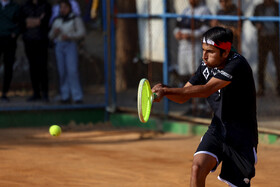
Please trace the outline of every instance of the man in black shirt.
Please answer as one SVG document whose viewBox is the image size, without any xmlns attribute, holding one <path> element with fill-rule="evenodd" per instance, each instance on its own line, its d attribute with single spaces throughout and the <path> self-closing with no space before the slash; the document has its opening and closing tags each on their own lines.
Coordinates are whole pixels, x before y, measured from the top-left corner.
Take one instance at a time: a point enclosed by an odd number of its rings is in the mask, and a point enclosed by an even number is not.
<svg viewBox="0 0 280 187">
<path fill-rule="evenodd" d="M 235 52 L 231 51 L 233 36 L 232 31 L 228 29 L 220 27 L 214 27 L 203 34 L 202 38 L 203 60 L 195 74 L 183 88 L 171 88 L 162 84 L 158 84 L 153 87 L 152 91 L 158 94 L 154 102 L 159 102 L 164 96 L 173 101 L 179 103 L 183 103 L 193 97 L 203 97 L 207 99 L 214 113 L 212 121 L 207 131 L 201 141 L 194 156 L 191 177 L 191 186 L 205 186 L 205 180 L 210 171 L 214 171 L 220 162 L 223 162 L 220 175 L 218 179 L 232 186 L 250 186 L 250 179 L 255 176 L 255 165 L 257 161 L 256 153 L 258 141 L 258 135 L 256 113 L 256 94 L 253 76 L 250 66 L 244 57 Z"/>
<path fill-rule="evenodd" d="M 274 22 L 268 21 L 252 21 L 253 25 L 256 27 L 257 31 L 258 51 L 257 50 L 258 60 L 258 65 L 257 69 L 258 75 L 258 96 L 265 96 L 265 83 L 266 69 L 268 61 L 268 56 L 271 51 L 275 68 L 276 84 L 276 90 L 279 97 L 280 95 L 280 69 L 279 46 L 279 21 Z M 278 1 L 272 0 L 262 0 L 264 1 L 256 6 L 254 12 L 253 16 L 272 16 L 279 17 L 279 5 Z"/>
<path fill-rule="evenodd" d="M 21 7 L 20 18 L 21 16 L 22 37 L 25 47 L 25 51 L 29 64 L 30 77 L 32 86 L 33 93 L 34 94 L 27 99 L 28 102 L 38 101 L 41 100 L 45 102 L 49 102 L 48 91 L 48 52 L 49 40 L 48 42 L 49 21 L 51 14 L 51 5 L 45 0 L 29 0 Z"/>
<path fill-rule="evenodd" d="M 0 59 L 3 55 L 4 71 L 3 84 L 2 91 L 2 95 L 0 99 L 3 102 L 9 102 L 9 98 L 7 96 L 11 83 L 13 75 L 13 66 L 15 61 L 15 57 L 17 45 L 17 38 L 20 33 L 19 20 L 19 9 L 20 9 L 19 5 L 11 0 L 1 0 L 0 3 Z"/>
</svg>

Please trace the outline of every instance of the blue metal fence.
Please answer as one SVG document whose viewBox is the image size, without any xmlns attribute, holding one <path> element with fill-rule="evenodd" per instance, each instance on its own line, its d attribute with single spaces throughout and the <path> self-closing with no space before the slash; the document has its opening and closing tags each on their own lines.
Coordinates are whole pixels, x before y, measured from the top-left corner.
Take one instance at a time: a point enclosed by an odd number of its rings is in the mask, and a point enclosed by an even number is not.
<svg viewBox="0 0 280 187">
<path fill-rule="evenodd" d="M 257 17 L 251 16 L 229 16 L 207 15 L 200 16 L 192 15 L 189 16 L 172 13 L 167 13 L 167 0 L 162 0 L 163 6 L 163 14 L 147 14 L 119 13 L 115 14 L 113 10 L 115 6 L 115 0 L 108 0 L 107 3 L 110 3 L 110 10 L 112 18 L 123 19 L 133 18 L 138 19 L 138 18 L 147 19 L 162 19 L 163 23 L 164 43 L 164 50 L 163 73 L 163 83 L 168 85 L 168 42 L 167 27 L 167 23 L 168 19 L 181 17 L 193 19 L 218 20 L 237 21 L 241 20 L 258 21 L 274 22 L 276 21 L 280 22 L 280 17 L 268 16 L 261 16 Z M 110 25 L 111 33 L 111 43 L 110 41 L 111 54 L 105 54 L 105 56 L 111 56 L 111 62 L 110 60 L 112 70 L 111 79 L 111 89 L 112 87 L 111 95 L 113 99 L 111 103 L 116 103 L 115 79 L 115 55 L 116 57 L 115 50 L 115 25 L 112 19 Z M 167 114 L 169 110 L 168 101 L 169 100 L 165 99 L 164 104 L 164 113 Z M 280 2 L 279 4 L 279 11 L 280 9 Z M 280 31 L 279 34 L 280 36 Z"/>
</svg>

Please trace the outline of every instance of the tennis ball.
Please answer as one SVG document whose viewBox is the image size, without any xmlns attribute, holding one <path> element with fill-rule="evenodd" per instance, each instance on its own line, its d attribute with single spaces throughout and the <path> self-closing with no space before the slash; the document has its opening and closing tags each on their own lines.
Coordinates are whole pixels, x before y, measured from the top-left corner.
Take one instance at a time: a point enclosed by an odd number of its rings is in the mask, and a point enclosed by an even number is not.
<svg viewBox="0 0 280 187">
<path fill-rule="evenodd" d="M 60 126 L 56 125 L 52 125 L 49 129 L 49 133 L 53 136 L 59 136 L 61 134 L 61 130 Z"/>
</svg>

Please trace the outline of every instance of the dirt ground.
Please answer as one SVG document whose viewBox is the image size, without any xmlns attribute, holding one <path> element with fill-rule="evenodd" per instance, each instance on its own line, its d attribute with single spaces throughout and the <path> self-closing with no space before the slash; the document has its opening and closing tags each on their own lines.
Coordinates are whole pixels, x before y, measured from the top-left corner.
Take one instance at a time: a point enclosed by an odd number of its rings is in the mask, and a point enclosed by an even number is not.
<svg viewBox="0 0 280 187">
<path fill-rule="evenodd" d="M 163 187 L 172 187 L 189 186 L 189 177 L 193 154 L 200 140 L 199 136 L 185 136 L 170 134 L 164 134 L 134 130 L 85 129 L 81 130 L 77 128 L 63 128 L 64 131 L 60 137 L 53 137 L 48 134 L 48 127 L 42 127 L 38 128 L 22 128 L 0 129 L 0 158 L 1 162 L 0 167 L 0 187 L 27 186 L 66 186 L 70 187 L 89 186 L 108 187 L 129 186 L 154 187 L 158 186 Z M 265 187 L 263 186 L 275 187 L 279 186 L 280 179 L 278 171 L 280 171 L 280 146 L 260 144 L 259 148 L 257 170 L 256 176 L 252 182 L 252 187 Z M 220 167 L 216 172 L 209 174 L 206 185 L 208 187 L 221 187 L 227 185 L 217 179 Z"/>
</svg>

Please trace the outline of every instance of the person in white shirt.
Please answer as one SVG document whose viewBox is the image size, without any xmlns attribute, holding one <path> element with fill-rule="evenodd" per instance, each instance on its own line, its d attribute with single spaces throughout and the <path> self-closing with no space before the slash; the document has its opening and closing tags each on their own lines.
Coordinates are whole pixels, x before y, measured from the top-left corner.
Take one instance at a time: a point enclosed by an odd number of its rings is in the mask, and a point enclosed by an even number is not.
<svg viewBox="0 0 280 187">
<path fill-rule="evenodd" d="M 72 100 L 76 103 L 82 103 L 83 98 L 83 94 L 79 78 L 78 65 L 78 58 L 77 41 L 81 39 L 85 36 L 85 27 L 81 18 L 73 13 L 71 9 L 71 5 L 68 0 L 62 0 L 59 5 L 60 7 L 60 16 L 56 18 L 52 25 L 51 29 L 49 33 L 49 38 L 52 40 L 56 40 L 55 47 L 55 53 L 57 61 L 57 66 L 59 75 L 60 83 L 60 94 L 62 103 L 68 103 Z"/>
<path fill-rule="evenodd" d="M 177 23 L 176 27 L 173 32 L 174 35 L 179 44 L 178 49 L 177 73 L 182 80 L 180 82 L 185 82 L 194 72 L 198 66 L 200 61 L 202 52 L 201 47 L 201 41 L 200 39 L 203 33 L 209 29 L 209 27 L 206 20 L 200 20 L 194 19 L 192 25 L 192 19 L 179 17 L 177 19 Z M 183 10 L 182 15 L 209 15 L 211 14 L 208 8 L 199 0 L 189 0 L 190 6 Z M 194 39 L 194 43 L 192 43 L 192 38 Z M 192 58 L 194 54 L 194 59 Z"/>
<path fill-rule="evenodd" d="M 77 1 L 75 0 L 69 0 L 70 3 L 72 8 L 72 11 L 75 15 L 80 16 L 81 14 L 80 7 Z M 50 19 L 50 25 L 52 24 L 56 17 L 60 16 L 59 15 L 60 8 L 59 7 L 59 3 L 55 4 L 52 8 L 52 15 Z"/>
</svg>

